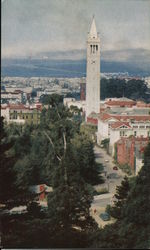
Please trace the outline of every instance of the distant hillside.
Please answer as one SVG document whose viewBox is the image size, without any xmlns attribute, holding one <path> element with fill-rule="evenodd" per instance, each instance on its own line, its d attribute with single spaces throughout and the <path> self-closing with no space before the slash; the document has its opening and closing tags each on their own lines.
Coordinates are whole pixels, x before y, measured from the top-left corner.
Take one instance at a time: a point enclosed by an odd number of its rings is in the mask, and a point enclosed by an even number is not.
<svg viewBox="0 0 150 250">
<path fill-rule="evenodd" d="M 40 77 L 81 77 L 86 76 L 86 60 L 64 60 L 42 59 L 2 59 L 2 61 L 1 72 L 2 76 L 14 76 L 23 77 L 30 77 L 35 76 Z M 146 76 L 150 75 L 150 64 L 147 63 L 146 66 L 143 62 L 142 67 L 136 60 L 136 63 L 131 61 L 131 62 L 108 61 L 102 59 L 101 62 L 101 72 L 127 72 L 130 74 L 128 75 Z"/>
</svg>

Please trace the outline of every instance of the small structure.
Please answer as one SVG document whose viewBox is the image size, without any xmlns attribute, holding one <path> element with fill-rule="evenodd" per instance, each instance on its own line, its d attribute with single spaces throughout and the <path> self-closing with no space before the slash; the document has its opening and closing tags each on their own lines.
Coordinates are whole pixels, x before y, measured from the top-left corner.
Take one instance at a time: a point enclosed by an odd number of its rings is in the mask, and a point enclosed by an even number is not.
<svg viewBox="0 0 150 250">
<path fill-rule="evenodd" d="M 43 201 L 47 200 L 47 197 L 48 193 L 52 192 L 53 190 L 53 188 L 49 186 L 48 186 L 45 184 L 40 184 L 38 185 L 33 185 L 29 187 L 29 191 L 33 194 L 35 195 L 35 200 L 41 202 L 39 201 Z"/>
</svg>

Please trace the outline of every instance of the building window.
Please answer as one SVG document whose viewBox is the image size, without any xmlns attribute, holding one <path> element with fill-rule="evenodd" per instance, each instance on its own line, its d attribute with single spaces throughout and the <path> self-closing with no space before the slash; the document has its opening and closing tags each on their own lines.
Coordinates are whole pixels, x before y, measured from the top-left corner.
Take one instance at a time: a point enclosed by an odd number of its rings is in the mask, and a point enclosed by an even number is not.
<svg viewBox="0 0 150 250">
<path fill-rule="evenodd" d="M 145 126 L 139 126 L 139 128 L 145 128 Z"/>
<path fill-rule="evenodd" d="M 133 128 L 138 128 L 138 126 L 133 126 Z"/>
<path fill-rule="evenodd" d="M 90 45 L 91 51 L 92 54 L 92 45 Z"/>
<path fill-rule="evenodd" d="M 125 136 L 125 131 L 120 131 L 120 136 Z"/>
<path fill-rule="evenodd" d="M 93 53 L 95 53 L 95 45 L 93 45 Z"/>
<path fill-rule="evenodd" d="M 134 136 L 137 136 L 137 132 L 135 130 L 134 132 Z"/>
<path fill-rule="evenodd" d="M 96 51 L 98 51 L 98 45 L 96 45 Z"/>
</svg>

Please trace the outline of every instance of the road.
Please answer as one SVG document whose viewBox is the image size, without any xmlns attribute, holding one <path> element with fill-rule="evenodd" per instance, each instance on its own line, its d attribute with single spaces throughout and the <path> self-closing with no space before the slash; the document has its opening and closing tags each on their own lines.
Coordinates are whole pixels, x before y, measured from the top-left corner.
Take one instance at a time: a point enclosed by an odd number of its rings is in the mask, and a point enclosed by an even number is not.
<svg viewBox="0 0 150 250">
<path fill-rule="evenodd" d="M 100 185 L 95 186 L 98 187 L 103 187 L 107 188 L 108 192 L 108 194 L 104 194 L 100 195 L 94 197 L 94 200 L 91 207 L 91 214 L 98 224 L 98 225 L 102 227 L 109 223 L 110 223 L 114 222 L 112 220 L 107 222 L 102 221 L 99 217 L 99 215 L 100 213 L 105 211 L 105 209 L 108 204 L 111 205 L 113 200 L 113 197 L 116 192 L 116 187 L 120 185 L 125 175 L 120 169 L 117 170 L 113 170 L 114 165 L 115 165 L 113 162 L 113 158 L 109 155 L 108 155 L 104 149 L 97 146 L 95 146 L 94 150 L 96 158 L 96 162 L 103 164 L 105 173 L 104 175 L 105 183 Z M 96 209 L 96 213 L 92 212 Z M 106 177 L 110 176 L 109 177 L 109 178 Z"/>
<path fill-rule="evenodd" d="M 110 193 L 114 195 L 116 191 L 116 186 L 120 185 L 120 184 L 123 179 L 125 175 L 120 169 L 116 170 L 113 170 L 113 168 L 115 164 L 113 162 L 113 158 L 109 155 L 108 155 L 104 149 L 99 147 L 95 146 L 94 151 L 95 151 L 96 161 L 99 163 L 103 164 L 104 168 L 104 171 L 106 171 L 105 183 L 105 187 L 107 183 L 107 187 L 109 192 Z M 110 176 L 109 180 L 108 178 L 107 180 L 107 176 Z M 107 160 L 108 162 L 105 161 Z"/>
</svg>

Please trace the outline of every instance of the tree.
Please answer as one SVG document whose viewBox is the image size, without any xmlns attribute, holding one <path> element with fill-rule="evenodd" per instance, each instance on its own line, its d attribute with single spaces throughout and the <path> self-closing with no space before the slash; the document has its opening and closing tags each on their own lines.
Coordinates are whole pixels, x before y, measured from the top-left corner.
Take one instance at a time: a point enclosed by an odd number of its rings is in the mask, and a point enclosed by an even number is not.
<svg viewBox="0 0 150 250">
<path fill-rule="evenodd" d="M 13 169 L 13 165 L 14 165 L 16 160 L 13 156 L 9 154 L 9 151 L 12 147 L 12 143 L 7 143 L 6 140 L 7 136 L 5 131 L 4 128 L 3 119 L 4 118 L 0 117 L 0 141 L 1 139 L 0 148 L 0 162 L 1 160 L 0 169 L 0 203 L 9 206 L 10 204 L 13 200 L 16 195 L 15 177 L 15 173 Z M 11 193 L 10 191 L 11 189 Z"/>
<path fill-rule="evenodd" d="M 54 192 L 50 193 L 48 199 L 48 207 L 50 219 L 52 224 L 55 224 L 57 234 L 55 240 L 55 247 L 58 247 L 59 242 L 61 242 L 61 247 L 74 247 L 85 246 L 85 238 L 88 231 L 93 230 L 96 226 L 95 222 L 91 217 L 89 211 L 93 197 L 93 195 L 90 191 L 89 186 L 85 183 L 83 179 L 80 175 L 79 168 L 79 163 L 70 144 L 67 146 L 65 155 L 60 162 L 60 163 L 56 170 L 55 175 L 53 180 Z M 80 238 L 80 234 L 83 234 L 83 238 L 79 246 L 79 241 L 77 244 L 76 240 Z"/>
<path fill-rule="evenodd" d="M 51 94 L 53 95 L 45 95 L 41 96 L 40 101 L 41 102 L 44 104 L 48 104 L 52 106 L 59 105 L 57 104 L 62 104 L 63 102 L 63 96 L 61 95 L 55 94 Z"/>
<path fill-rule="evenodd" d="M 147 86 L 143 80 L 138 80 L 132 79 L 126 82 L 125 81 L 124 79 L 107 79 L 103 78 L 102 80 L 101 78 L 101 99 L 116 97 L 119 98 L 124 96 L 125 97 L 133 99 L 144 99 L 145 101 L 148 99 L 148 95 L 146 93 L 148 89 Z"/>
<path fill-rule="evenodd" d="M 121 186 L 117 186 L 116 191 L 116 195 L 115 193 L 114 197 L 116 200 L 114 202 L 114 206 L 110 208 L 110 215 L 115 218 L 119 220 L 122 219 L 122 211 L 125 204 L 127 200 L 130 190 L 130 186 L 129 181 L 126 175 L 120 185 Z"/>
<path fill-rule="evenodd" d="M 91 185 L 95 185 L 103 182 L 101 177 L 100 174 L 102 170 L 102 166 L 95 161 L 94 147 L 93 143 L 86 134 L 82 133 L 79 133 L 81 134 L 77 134 L 72 140 L 72 143 L 74 147 L 74 150 L 76 154 L 76 158 L 78 159 L 80 170 L 80 174 L 82 178 L 83 178 L 85 182 L 91 184 Z"/>
<path fill-rule="evenodd" d="M 96 180 L 99 174 L 95 159 L 92 142 L 84 138 L 80 133 L 80 124 L 73 119 L 73 114 L 65 107 L 61 103 L 57 104 L 54 100 L 49 106 L 48 110 L 43 111 L 40 124 L 35 127 L 23 127 L 21 132 L 16 136 L 16 140 L 13 149 L 14 154 L 17 160 L 14 167 L 16 174 L 16 184 L 26 191 L 30 185 L 37 184 L 42 182 L 53 186 L 53 192 L 50 193 L 48 199 L 48 211 L 42 215 L 38 207 L 30 201 L 27 205 L 29 211 L 24 215 L 16 216 L 6 221 L 4 218 L 3 223 L 4 230 L 3 235 L 4 246 L 9 247 L 84 247 L 89 246 L 89 234 L 98 228 L 96 224 L 90 215 L 90 208 L 93 197 L 93 192 L 89 184 Z M 82 160 L 81 148 L 85 155 Z M 93 179 L 91 181 L 89 174 L 90 172 Z M 34 216 L 33 211 L 37 211 Z M 78 146 L 76 142 L 80 141 Z M 18 151 L 20 147 L 22 152 Z"/>
</svg>

